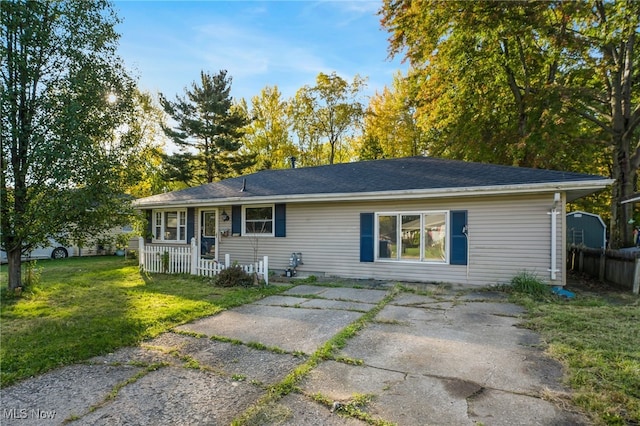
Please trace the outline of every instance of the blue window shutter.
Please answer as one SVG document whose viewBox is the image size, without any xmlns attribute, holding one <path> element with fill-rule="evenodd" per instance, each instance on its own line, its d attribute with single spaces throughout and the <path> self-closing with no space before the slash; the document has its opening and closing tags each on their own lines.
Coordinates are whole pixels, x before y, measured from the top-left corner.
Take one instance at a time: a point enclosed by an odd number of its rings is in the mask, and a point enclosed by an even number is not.
<svg viewBox="0 0 640 426">
<path fill-rule="evenodd" d="M 450 231 L 451 239 L 450 243 L 451 249 L 450 264 L 455 265 L 467 265 L 468 259 L 468 245 L 467 238 L 464 232 L 463 232 L 467 226 L 467 210 L 459 210 L 457 211 L 451 211 L 451 218 Z"/>
<path fill-rule="evenodd" d="M 286 237 L 286 204 L 275 204 L 275 237 Z"/>
<path fill-rule="evenodd" d="M 360 262 L 374 262 L 374 213 L 360 213 Z"/>
<path fill-rule="evenodd" d="M 152 242 L 153 234 L 153 211 L 151 210 L 144 210 L 145 217 L 147 221 L 145 240 L 146 243 L 150 243 Z"/>
<path fill-rule="evenodd" d="M 240 235 L 242 227 L 242 207 L 239 205 L 232 205 L 232 225 L 231 230 L 232 234 Z"/>
<path fill-rule="evenodd" d="M 187 209 L 186 218 L 186 243 L 190 243 L 192 238 L 195 236 L 195 208 L 189 208 Z"/>
</svg>

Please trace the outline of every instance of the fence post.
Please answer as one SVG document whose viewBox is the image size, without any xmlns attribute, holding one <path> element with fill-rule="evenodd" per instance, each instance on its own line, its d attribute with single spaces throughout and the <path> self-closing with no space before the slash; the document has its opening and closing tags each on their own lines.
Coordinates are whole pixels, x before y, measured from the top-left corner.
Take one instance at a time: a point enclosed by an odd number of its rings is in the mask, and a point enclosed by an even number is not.
<svg viewBox="0 0 640 426">
<path fill-rule="evenodd" d="M 144 239 L 141 235 L 138 239 L 138 252 L 139 268 L 140 266 L 143 270 L 145 266 L 144 258 L 145 260 L 145 250 Z"/>
<path fill-rule="evenodd" d="M 191 250 L 190 255 L 190 274 L 193 275 L 197 275 L 198 273 L 197 269 L 198 267 L 198 252 L 195 237 L 192 237 L 190 247 Z"/>
<path fill-rule="evenodd" d="M 584 260 L 584 253 L 582 249 L 580 249 L 579 252 L 578 265 L 578 269 L 581 274 L 583 272 Z"/>
<path fill-rule="evenodd" d="M 265 285 L 269 285 L 269 274 L 268 261 L 268 257 L 266 256 L 264 256 L 263 261 L 263 276 L 265 283 Z"/>
<path fill-rule="evenodd" d="M 605 279 L 606 259 L 606 253 L 604 249 L 603 249 L 600 254 L 599 273 L 599 280 L 604 283 Z"/>
<path fill-rule="evenodd" d="M 633 293 L 637 295 L 640 293 L 640 257 L 636 256 L 634 262 L 634 274 L 633 289 Z"/>
<path fill-rule="evenodd" d="M 225 268 L 229 268 L 230 266 L 230 254 L 226 253 L 228 254 L 225 254 Z"/>
</svg>

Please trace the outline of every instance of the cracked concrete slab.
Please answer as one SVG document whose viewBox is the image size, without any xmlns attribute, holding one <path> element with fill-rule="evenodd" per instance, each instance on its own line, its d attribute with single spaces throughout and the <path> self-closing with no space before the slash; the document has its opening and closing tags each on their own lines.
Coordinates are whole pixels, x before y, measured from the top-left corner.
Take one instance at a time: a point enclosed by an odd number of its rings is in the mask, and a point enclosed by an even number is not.
<svg viewBox="0 0 640 426">
<path fill-rule="evenodd" d="M 366 312 L 376 306 L 373 304 L 347 300 L 339 300 L 320 298 L 310 298 L 290 296 L 269 296 L 254 303 L 257 305 L 273 306 L 310 308 L 317 309 L 327 309 L 350 310 Z"/>
<path fill-rule="evenodd" d="M 408 375 L 405 381 L 395 384 L 373 400 L 367 412 L 376 418 L 380 418 L 401 425 L 413 426 L 432 425 L 471 425 L 475 424 L 469 419 L 467 410 L 466 393 L 461 395 L 456 393 L 454 380 L 415 375 Z"/>
<path fill-rule="evenodd" d="M 329 299 L 356 301 L 358 302 L 375 304 L 381 301 L 387 295 L 387 291 L 383 290 L 362 289 L 354 288 L 333 288 L 329 287 L 325 292 L 321 293 L 321 297 Z"/>
<path fill-rule="evenodd" d="M 165 367 L 152 372 L 121 389 L 115 399 L 108 404 L 99 408 L 78 420 L 77 424 L 106 425 L 122 425 L 126 424 L 141 425 L 155 424 L 160 425 L 223 425 L 230 424 L 236 413 L 245 411 L 264 391 L 258 387 L 246 382 L 237 382 L 207 371 L 172 367 Z"/>
<path fill-rule="evenodd" d="M 497 301 L 506 302 L 508 298 L 506 294 L 502 292 L 492 291 L 474 291 L 461 294 L 456 300 L 465 301 L 471 301 L 475 302 L 488 301 Z"/>
<path fill-rule="evenodd" d="M 387 292 L 386 290 L 365 289 L 345 287 L 330 287 L 307 285 L 299 285 L 301 286 L 294 287 L 284 292 L 283 295 L 314 295 L 323 299 L 346 300 L 367 303 L 375 304 L 381 301 L 386 296 Z"/>
<path fill-rule="evenodd" d="M 558 363 L 548 362 L 543 365 L 552 372 L 531 375 L 537 368 L 539 357 L 539 349 L 521 345 L 517 342 L 528 339 L 521 336 L 532 332 L 515 327 L 494 326 L 490 327 L 476 321 L 474 323 L 454 324 L 445 320 L 435 320 L 429 321 L 408 320 L 410 324 L 374 323 L 354 337 L 341 352 L 343 356 L 364 360 L 367 365 L 390 370 L 441 377 L 454 377 L 489 387 L 523 393 L 535 391 L 542 385 L 559 387 L 560 385 L 546 378 L 561 373 L 561 368 Z M 390 312 L 397 311 L 398 307 L 388 306 L 380 313 L 380 317 L 385 318 L 385 311 Z M 501 321 L 514 319 L 499 316 Z M 402 307 L 405 310 L 418 309 Z M 377 348 L 373 352 L 370 348 Z"/>
<path fill-rule="evenodd" d="M 312 371 L 300 386 L 304 393 L 309 394 L 319 393 L 334 401 L 346 402 L 355 394 L 379 394 L 398 382 L 402 383 L 405 379 L 405 373 L 364 366 L 350 365 L 333 361 L 325 361 Z"/>
<path fill-rule="evenodd" d="M 239 340 L 245 343 L 252 342 L 277 347 L 290 352 L 300 351 L 307 354 L 311 354 L 341 329 L 360 317 L 362 313 L 352 311 L 321 309 L 290 308 L 274 306 L 246 305 L 235 309 L 223 312 L 217 315 L 193 322 L 176 328 L 177 330 L 213 336 L 223 336 Z"/>
<path fill-rule="evenodd" d="M 585 420 L 581 415 L 560 409 L 557 405 L 538 397 L 508 393 L 497 390 L 486 390 L 469 398 L 469 417 L 476 423 L 499 426 L 511 426 L 515 425 L 530 426 L 564 425 L 571 426 L 585 424 Z"/>
<path fill-rule="evenodd" d="M 288 306 L 295 307 L 308 300 L 307 298 L 300 297 L 274 295 L 259 300 L 253 303 L 257 305 L 282 306 Z"/>
<path fill-rule="evenodd" d="M 401 293 L 394 298 L 390 303 L 391 305 L 415 307 L 419 307 L 435 309 L 449 309 L 453 306 L 454 302 L 453 300 L 443 300 L 439 298 L 409 293 Z"/>
<path fill-rule="evenodd" d="M 278 406 L 288 408 L 288 416 L 280 422 L 270 422 L 261 424 L 275 424 L 283 426 L 365 426 L 369 423 L 356 419 L 347 417 L 338 412 L 333 412 L 328 408 L 312 400 L 305 396 L 295 393 L 291 393 L 280 400 Z"/>
<path fill-rule="evenodd" d="M 327 291 L 328 287 L 324 286 L 320 286 L 310 285 L 302 284 L 304 285 L 298 285 L 289 289 L 282 293 L 284 295 L 319 295 Z"/>
<path fill-rule="evenodd" d="M 90 365 L 74 365 L 54 370 L 31 380 L 27 380 L 10 387 L 2 389 L 2 425 L 59 425 L 66 419 L 86 414 L 90 407 L 103 402 L 115 386 L 128 380 L 143 369 L 134 366 Z M 12 415 L 7 416 L 7 410 L 11 410 Z"/>
<path fill-rule="evenodd" d="M 177 359 L 166 351 L 160 351 L 148 346 L 148 343 L 144 343 L 140 346 L 134 347 L 126 347 L 105 355 L 95 357 L 89 360 L 90 363 L 103 364 L 109 364 L 113 365 L 117 364 L 148 365 L 160 363 L 167 364 L 175 364 L 179 363 Z"/>
<path fill-rule="evenodd" d="M 188 360 L 196 360 L 199 366 L 209 368 L 227 377 L 241 377 L 247 381 L 254 381 L 266 385 L 270 385 L 280 382 L 292 370 L 305 361 L 305 357 L 276 353 L 265 350 L 259 350 L 243 345 L 171 333 L 167 333 L 147 343 L 157 347 L 165 346 L 168 350 L 175 350 L 178 357 L 188 357 Z"/>
<path fill-rule="evenodd" d="M 346 310 L 350 310 L 362 312 L 367 312 L 375 307 L 375 305 L 367 303 L 352 301 L 333 300 L 321 299 L 308 299 L 307 301 L 303 302 L 300 306 L 304 308 L 327 309 Z"/>
</svg>

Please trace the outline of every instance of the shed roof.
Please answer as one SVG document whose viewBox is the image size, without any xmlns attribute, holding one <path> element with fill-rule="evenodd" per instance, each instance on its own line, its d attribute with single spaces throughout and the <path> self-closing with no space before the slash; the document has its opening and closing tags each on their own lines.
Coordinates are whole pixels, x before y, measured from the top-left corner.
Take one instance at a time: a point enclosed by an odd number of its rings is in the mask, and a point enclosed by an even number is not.
<svg viewBox="0 0 640 426">
<path fill-rule="evenodd" d="M 469 162 L 417 156 L 412 157 L 345 163 L 323 166 L 286 169 L 266 170 L 243 176 L 140 199 L 136 201 L 138 207 L 148 207 L 203 204 L 217 204 L 240 201 L 244 203 L 281 200 L 300 201 L 355 199 L 407 198 L 501 193 L 566 191 L 569 199 L 574 199 L 604 188 L 613 182 L 601 176 L 577 173 Z"/>
<path fill-rule="evenodd" d="M 621 201 L 621 204 L 631 203 L 640 202 L 640 193 L 635 193 L 627 197 Z"/>
</svg>

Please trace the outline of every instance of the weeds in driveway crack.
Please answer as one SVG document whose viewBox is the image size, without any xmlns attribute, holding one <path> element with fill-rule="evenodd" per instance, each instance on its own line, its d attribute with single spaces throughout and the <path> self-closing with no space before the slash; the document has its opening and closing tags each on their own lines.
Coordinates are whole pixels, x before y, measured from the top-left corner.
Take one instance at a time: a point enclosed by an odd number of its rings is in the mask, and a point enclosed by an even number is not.
<svg viewBox="0 0 640 426">
<path fill-rule="evenodd" d="M 384 426 L 392 425 L 394 424 L 384 420 L 375 418 L 365 411 L 363 409 L 374 399 L 375 395 L 371 394 L 364 394 L 354 393 L 348 400 L 338 401 L 333 401 L 326 396 L 319 393 L 309 396 L 315 401 L 329 408 L 331 412 L 337 414 L 361 420 L 371 425 Z"/>
<path fill-rule="evenodd" d="M 135 374 L 131 377 L 121 382 L 116 384 L 106 397 L 100 402 L 89 407 L 88 411 L 84 414 L 90 413 L 106 405 L 110 401 L 111 401 L 117 397 L 119 393 L 124 387 L 134 383 L 148 374 L 161 368 L 168 366 L 170 364 L 164 363 L 153 363 L 148 365 L 142 370 Z M 72 414 L 61 423 L 64 424 L 80 419 L 82 415 Z"/>
<path fill-rule="evenodd" d="M 272 408 L 279 406 L 278 401 L 285 396 L 293 392 L 300 392 L 299 385 L 305 377 L 323 361 L 338 359 L 337 351 L 343 348 L 349 339 L 353 337 L 368 324 L 372 322 L 375 317 L 386 305 L 392 301 L 401 290 L 399 286 L 395 286 L 374 308 L 367 312 L 337 333 L 310 356 L 308 360 L 298 366 L 280 382 L 269 387 L 265 395 L 252 406 L 233 420 L 232 425 L 236 426 L 260 424 L 260 420 L 269 417 L 267 411 Z M 379 423 L 374 419 L 364 420 L 376 424 L 385 425 L 389 423 Z M 342 414 L 351 415 L 348 411 Z"/>
</svg>

